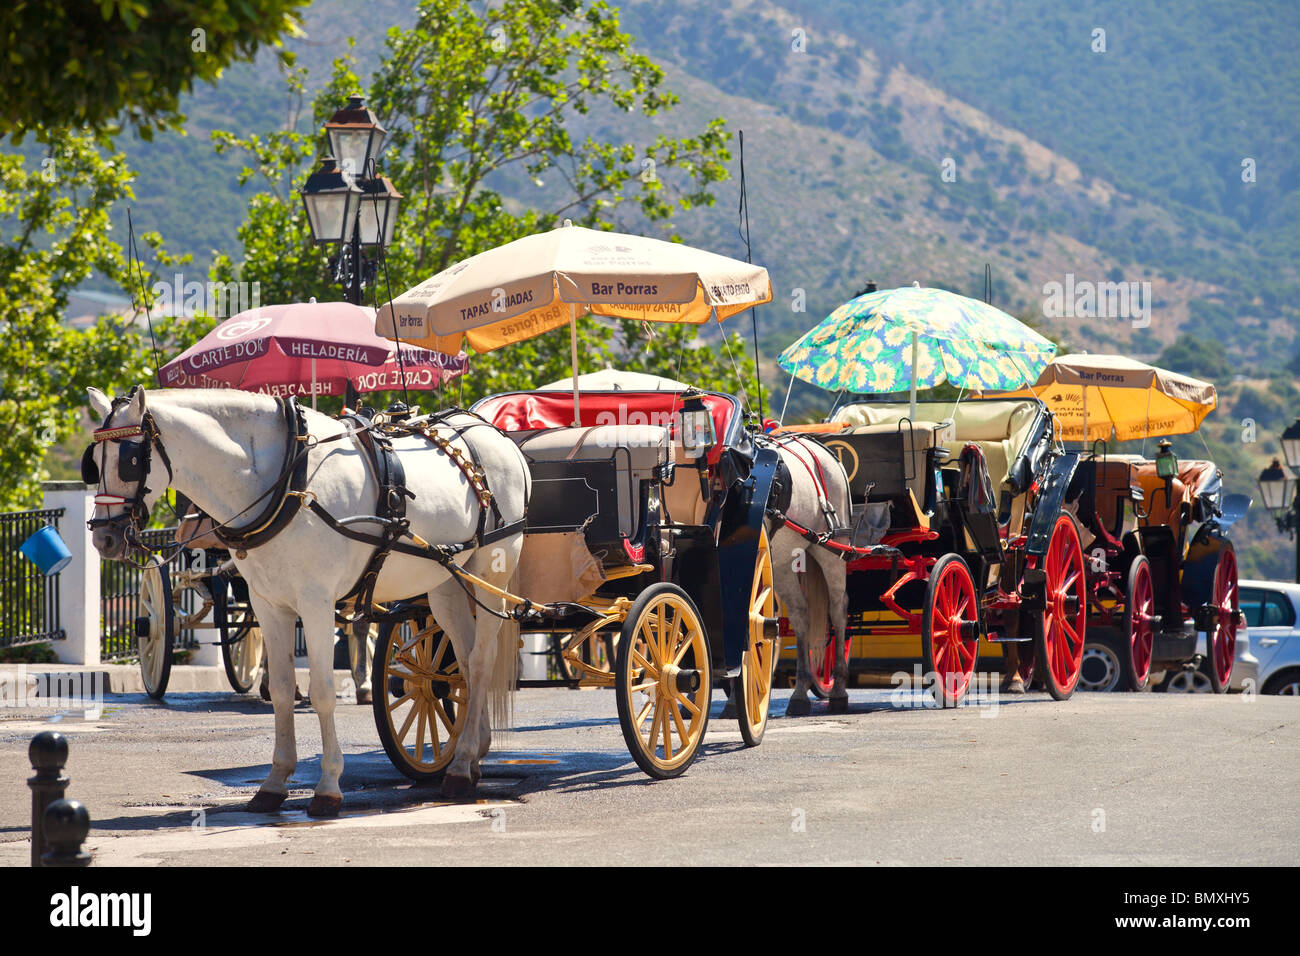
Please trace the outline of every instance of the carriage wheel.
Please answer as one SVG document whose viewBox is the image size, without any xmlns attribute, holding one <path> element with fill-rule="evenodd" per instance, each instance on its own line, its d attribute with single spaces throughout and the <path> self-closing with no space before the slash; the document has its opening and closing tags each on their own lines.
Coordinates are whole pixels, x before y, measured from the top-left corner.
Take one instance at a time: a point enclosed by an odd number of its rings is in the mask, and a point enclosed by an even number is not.
<svg viewBox="0 0 1300 956">
<path fill-rule="evenodd" d="M 1046 575 L 1046 605 L 1041 615 L 1036 615 L 1035 647 L 1037 660 L 1034 676 L 1041 680 L 1052 697 L 1058 701 L 1068 699 L 1074 690 L 1080 675 L 1085 638 L 1087 608 L 1084 591 L 1086 585 L 1081 544 L 1072 518 L 1064 513 L 1056 521 L 1044 560 Z"/>
<path fill-rule="evenodd" d="M 766 530 L 762 528 L 751 590 L 749 613 L 749 644 L 742 661 L 741 672 L 733 681 L 732 699 L 737 702 L 736 711 L 742 738 L 747 746 L 757 746 L 762 740 L 768 718 L 773 680 L 780 639 L 775 634 L 775 597 L 769 543 Z"/>
<path fill-rule="evenodd" d="M 263 650 L 262 634 L 249 605 L 232 606 L 230 587 L 218 578 L 213 578 L 211 590 L 213 602 L 213 621 L 220 635 L 223 662 L 229 683 L 237 693 L 248 693 L 260 679 Z"/>
<path fill-rule="evenodd" d="M 921 634 L 924 671 L 933 681 L 932 691 L 940 707 L 956 707 L 968 691 L 978 652 L 979 615 L 973 579 L 965 562 L 958 554 L 947 554 L 940 558 L 930 571 L 922 614 Z"/>
<path fill-rule="evenodd" d="M 809 651 L 811 678 L 810 688 L 818 699 L 828 699 L 834 684 L 834 651 L 835 639 L 833 627 L 828 624 L 825 643 L 818 648 L 810 645 Z M 842 649 L 845 667 L 847 667 L 850 659 L 850 641 L 846 633 Z"/>
<path fill-rule="evenodd" d="M 1123 624 L 1126 653 L 1119 654 L 1124 683 L 1128 690 L 1140 691 L 1146 688 L 1150 678 L 1154 633 L 1151 623 L 1154 616 L 1154 589 L 1149 562 L 1145 556 L 1139 555 L 1133 560 L 1128 573 Z"/>
<path fill-rule="evenodd" d="M 416 632 L 413 622 L 381 624 L 375 646 L 372 705 L 380 740 L 391 762 L 405 776 L 421 783 L 438 778 L 451 761 L 464 724 L 468 701 L 467 683 L 458 666 L 449 636 L 435 624 Z"/>
<path fill-rule="evenodd" d="M 156 555 L 150 555 L 149 565 L 141 574 L 137 599 L 137 616 L 135 620 L 135 630 L 143 680 L 146 691 L 151 698 L 160 700 L 164 697 L 170 674 L 176 628 L 171 580 L 163 561 Z"/>
<path fill-rule="evenodd" d="M 1232 543 L 1225 540 L 1215 573 L 1214 598 L 1217 619 L 1214 632 L 1207 636 L 1209 654 L 1206 668 L 1214 693 L 1223 693 L 1228 690 L 1234 665 L 1238 625 L 1239 599 L 1237 563 Z"/>
<path fill-rule="evenodd" d="M 707 727 L 712 686 L 711 659 L 706 632 L 691 598 L 677 585 L 659 582 L 643 591 L 632 606 L 622 626 L 616 650 L 616 695 L 620 724 L 629 749 L 638 766 L 651 777 L 662 780 L 680 775 L 693 762 Z"/>
</svg>

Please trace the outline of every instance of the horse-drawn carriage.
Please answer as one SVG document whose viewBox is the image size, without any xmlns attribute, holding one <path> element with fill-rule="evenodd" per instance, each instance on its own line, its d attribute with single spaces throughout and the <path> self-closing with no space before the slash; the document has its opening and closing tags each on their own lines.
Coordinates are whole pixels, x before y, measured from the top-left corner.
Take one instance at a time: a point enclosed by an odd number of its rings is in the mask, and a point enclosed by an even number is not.
<svg viewBox="0 0 1300 956">
<path fill-rule="evenodd" d="M 1069 697 L 1077 683 L 1084 641 L 1086 610 L 1083 553 L 1074 521 L 1061 510 L 1080 456 L 1054 448 L 1050 413 L 1035 400 L 970 400 L 957 403 L 856 402 L 840 406 L 825 424 L 787 428 L 776 432 L 816 438 L 839 457 L 849 478 L 852 512 L 849 523 L 847 639 L 840 650 L 849 666 L 906 670 L 919 658 L 937 702 L 948 707 L 960 702 L 969 688 L 981 646 L 998 654 L 1004 646 L 1014 648 L 1005 666 L 1027 681 L 1035 676 L 1057 700 Z M 814 689 L 827 693 L 833 668 L 834 638 L 828 634 L 824 653 L 813 652 Z M 814 643 L 823 627 L 813 623 Z"/>
<path fill-rule="evenodd" d="M 1145 689 L 1153 672 L 1178 669 L 1196 660 L 1199 632 L 1206 638 L 1205 670 L 1214 693 L 1227 691 L 1235 659 L 1237 631 L 1241 624 L 1235 552 L 1225 533 L 1250 505 L 1246 495 L 1223 495 L 1221 471 L 1209 460 L 1177 460 L 1166 441 L 1154 461 L 1136 455 L 1107 455 L 1100 441 L 1081 462 L 1066 499 L 1083 527 L 1087 564 L 1090 646 L 1097 647 L 1097 675 L 1089 675 L 1098 686 L 1117 684 L 1134 691 Z"/>
<path fill-rule="evenodd" d="M 516 591 L 529 599 L 518 606 L 522 630 L 558 636 L 567 663 L 595 685 L 614 687 L 622 732 L 637 765 L 656 779 L 677 776 L 695 760 L 707 726 L 712 688 L 723 685 L 735 699 L 742 738 L 752 746 L 761 741 L 767 718 L 777 642 L 771 562 L 762 525 L 775 462 L 771 452 L 755 448 L 736 398 L 710 391 L 583 391 L 577 426 L 571 393 L 539 390 L 494 395 L 479 402 L 472 411 L 511 439 L 527 459 L 532 485 Z M 448 765 L 463 726 L 465 683 L 449 641 L 418 603 L 405 609 L 414 623 L 381 627 L 375 655 L 375 719 L 385 750 L 401 772 L 416 780 L 432 779 Z M 601 647 L 612 650 L 612 671 L 595 665 Z"/>
</svg>

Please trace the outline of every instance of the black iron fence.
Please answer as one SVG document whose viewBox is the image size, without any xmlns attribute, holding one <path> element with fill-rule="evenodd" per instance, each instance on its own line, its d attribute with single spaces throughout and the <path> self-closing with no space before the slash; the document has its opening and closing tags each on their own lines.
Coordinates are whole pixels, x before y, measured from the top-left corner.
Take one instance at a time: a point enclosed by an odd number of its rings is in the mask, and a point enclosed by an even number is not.
<svg viewBox="0 0 1300 956">
<path fill-rule="evenodd" d="M 59 620 L 59 575 L 46 576 L 17 549 L 25 540 L 47 524 L 57 527 L 64 509 L 0 513 L 0 648 L 64 639 L 65 635 Z"/>
<path fill-rule="evenodd" d="M 139 602 L 140 581 L 143 571 L 135 566 L 115 561 L 100 560 L 101 619 L 101 659 L 105 661 L 119 661 L 138 657 L 135 635 L 135 620 L 143 614 Z M 143 543 L 164 558 L 170 557 L 177 550 L 174 542 L 176 528 L 148 529 L 140 533 Z M 199 609 L 197 592 L 187 589 L 172 595 L 177 617 Z M 178 650 L 191 650 L 197 643 L 194 630 L 178 630 L 173 646 Z M 165 565 L 162 573 L 170 575 L 178 564 Z"/>
</svg>

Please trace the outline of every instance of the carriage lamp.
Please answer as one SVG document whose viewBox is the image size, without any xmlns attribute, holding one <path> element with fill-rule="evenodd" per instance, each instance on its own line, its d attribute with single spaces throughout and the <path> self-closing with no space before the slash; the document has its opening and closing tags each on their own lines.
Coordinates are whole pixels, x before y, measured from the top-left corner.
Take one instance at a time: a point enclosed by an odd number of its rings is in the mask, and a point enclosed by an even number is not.
<svg viewBox="0 0 1300 956">
<path fill-rule="evenodd" d="M 1155 459 L 1157 476 L 1167 482 L 1176 477 L 1178 461 L 1173 451 L 1171 442 L 1167 439 L 1162 439 L 1158 444 L 1158 449 Z"/>
<path fill-rule="evenodd" d="M 363 193 L 350 176 L 345 175 L 332 156 L 323 158 L 320 167 L 309 176 L 301 194 L 313 240 L 318 244 L 331 244 L 351 241 L 361 198 Z"/>
<path fill-rule="evenodd" d="M 689 457 L 698 457 L 706 453 L 716 442 L 717 438 L 711 413 L 705 404 L 702 394 L 689 392 L 684 395 L 682 407 L 680 411 L 681 435 L 684 450 Z"/>
<path fill-rule="evenodd" d="M 370 169 L 372 161 L 377 161 L 384 144 L 387 132 L 379 123 L 374 113 L 366 107 L 361 96 L 355 94 L 349 97 L 347 105 L 334 113 L 324 127 L 333 153 L 342 171 L 350 177 L 359 178 Z"/>
</svg>

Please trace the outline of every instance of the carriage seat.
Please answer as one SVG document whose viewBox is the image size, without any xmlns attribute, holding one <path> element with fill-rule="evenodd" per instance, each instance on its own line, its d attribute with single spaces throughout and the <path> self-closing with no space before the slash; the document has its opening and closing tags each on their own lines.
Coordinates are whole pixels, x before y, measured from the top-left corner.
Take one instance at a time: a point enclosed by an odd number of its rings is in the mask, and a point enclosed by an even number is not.
<svg viewBox="0 0 1300 956">
<path fill-rule="evenodd" d="M 1004 399 L 957 402 L 918 402 L 915 409 L 918 422 L 943 423 L 935 428 L 936 446 L 945 448 L 951 461 L 957 461 L 964 446 L 969 443 L 977 445 L 982 452 L 995 495 L 1013 490 L 1009 485 L 1011 467 L 1036 437 L 1035 427 L 1043 406 L 1035 400 Z M 843 406 L 832 416 L 832 422 L 847 422 L 850 426 L 896 424 L 911 413 L 907 402 L 884 403 L 856 403 Z M 1024 488 L 1012 498 L 1010 531 L 1018 534 L 1025 510 Z"/>
<path fill-rule="evenodd" d="M 1135 466 L 1136 477 L 1146 497 L 1145 506 L 1148 516 L 1143 525 L 1166 525 L 1178 531 L 1180 525 L 1189 522 L 1196 514 L 1197 496 L 1219 476 L 1219 470 L 1213 462 L 1202 460 L 1180 460 L 1176 477 L 1172 481 L 1171 494 L 1166 497 L 1164 480 L 1157 476 L 1155 462 L 1143 460 Z"/>
<path fill-rule="evenodd" d="M 613 461 L 615 467 L 618 531 L 630 538 L 636 534 L 642 482 L 654 479 L 654 469 L 669 461 L 670 437 L 669 428 L 657 425 L 596 425 L 598 426 L 563 427 L 506 432 L 528 459 L 531 468 L 535 463 Z M 555 479 L 549 474 L 544 476 L 534 469 L 534 481 Z"/>
</svg>

